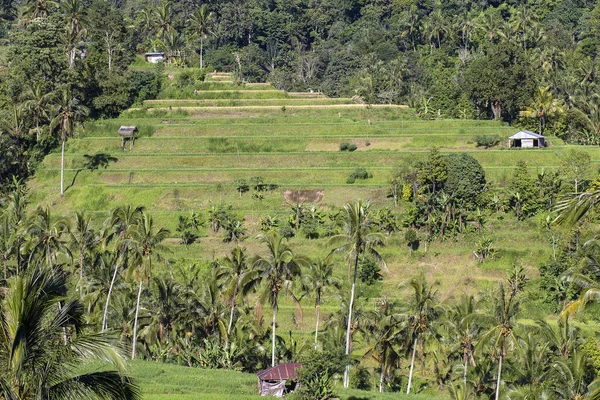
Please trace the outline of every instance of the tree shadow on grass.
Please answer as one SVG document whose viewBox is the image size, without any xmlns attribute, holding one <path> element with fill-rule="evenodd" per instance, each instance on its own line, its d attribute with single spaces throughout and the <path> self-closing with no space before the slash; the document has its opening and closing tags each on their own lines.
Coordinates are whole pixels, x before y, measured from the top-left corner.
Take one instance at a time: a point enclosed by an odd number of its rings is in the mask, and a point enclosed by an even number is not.
<svg viewBox="0 0 600 400">
<path fill-rule="evenodd" d="M 85 169 L 92 171 L 102 168 L 106 169 L 112 161 L 114 163 L 118 162 L 118 159 L 106 153 L 97 153 L 93 155 L 84 154 L 84 161 L 82 167 L 76 170 L 76 172 L 70 185 L 65 188 L 65 192 L 74 185 L 79 174 L 79 173 Z"/>
</svg>

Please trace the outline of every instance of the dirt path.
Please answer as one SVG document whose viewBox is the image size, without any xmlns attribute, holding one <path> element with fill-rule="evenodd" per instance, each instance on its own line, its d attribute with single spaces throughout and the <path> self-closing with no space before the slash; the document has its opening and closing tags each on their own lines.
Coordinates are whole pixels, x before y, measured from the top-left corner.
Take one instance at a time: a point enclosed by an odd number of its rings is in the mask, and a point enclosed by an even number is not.
<svg viewBox="0 0 600 400">
<path fill-rule="evenodd" d="M 342 109 L 353 108 L 367 108 L 363 105 L 359 104 L 338 104 L 316 105 L 291 105 L 285 104 L 283 105 L 277 105 L 271 106 L 267 105 L 263 106 L 212 106 L 208 105 L 204 107 L 176 107 L 177 109 L 195 111 L 199 111 L 204 109 L 211 110 L 242 110 L 279 109 L 284 106 L 288 109 L 303 109 L 326 108 L 338 108 Z M 408 108 L 408 105 L 396 105 L 376 104 L 369 107 L 374 108 Z M 159 107 L 153 108 L 144 108 L 150 110 L 169 110 L 169 107 Z M 129 110 L 142 110 L 142 108 L 132 108 Z"/>
</svg>

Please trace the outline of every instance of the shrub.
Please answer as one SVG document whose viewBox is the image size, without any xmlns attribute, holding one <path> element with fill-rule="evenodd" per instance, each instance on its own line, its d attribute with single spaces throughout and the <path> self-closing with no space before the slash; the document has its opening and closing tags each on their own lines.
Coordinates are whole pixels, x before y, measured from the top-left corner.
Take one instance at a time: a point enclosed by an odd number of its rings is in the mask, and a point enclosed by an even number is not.
<svg viewBox="0 0 600 400">
<path fill-rule="evenodd" d="M 289 239 L 290 238 L 294 237 L 294 231 L 292 227 L 288 225 L 283 225 L 285 226 L 280 227 L 279 232 L 282 236 Z"/>
<path fill-rule="evenodd" d="M 419 238 L 417 232 L 413 229 L 408 229 L 405 234 L 405 239 L 407 243 L 411 250 L 412 251 L 418 249 L 419 243 Z"/>
<path fill-rule="evenodd" d="M 493 147 L 499 144 L 501 139 L 499 135 L 477 135 L 474 140 L 476 143 L 477 147 L 483 147 L 488 148 Z"/>
<path fill-rule="evenodd" d="M 360 263 L 359 268 L 358 276 L 361 281 L 362 282 L 368 285 L 372 285 L 374 283 L 383 279 L 381 273 L 381 269 L 374 260 L 366 259 L 364 262 Z"/>
<path fill-rule="evenodd" d="M 357 148 L 358 147 L 354 144 L 349 142 L 342 142 L 339 147 L 340 149 L 340 151 L 347 151 L 352 152 L 356 150 Z"/>
</svg>

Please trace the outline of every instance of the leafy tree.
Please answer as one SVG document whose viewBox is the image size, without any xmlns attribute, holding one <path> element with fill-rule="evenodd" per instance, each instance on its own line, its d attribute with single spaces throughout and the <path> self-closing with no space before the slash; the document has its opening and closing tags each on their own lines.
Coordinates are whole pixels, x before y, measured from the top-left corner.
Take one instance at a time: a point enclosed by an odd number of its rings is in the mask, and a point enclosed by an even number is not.
<svg viewBox="0 0 600 400">
<path fill-rule="evenodd" d="M 444 191 L 454 198 L 459 202 L 461 202 L 468 208 L 474 208 L 477 204 L 478 198 L 486 189 L 487 184 L 484 169 L 477 160 L 467 153 L 454 153 L 445 157 L 445 161 L 447 173 L 447 178 L 444 184 Z"/>
<path fill-rule="evenodd" d="M 194 11 L 190 18 L 190 28 L 195 34 L 199 36 L 200 40 L 200 68 L 203 68 L 203 42 L 206 38 L 208 32 L 209 34 L 209 25 L 214 16 L 213 12 L 209 12 L 207 4 L 203 4 Z"/>
<path fill-rule="evenodd" d="M 591 166 L 591 158 L 588 152 L 582 150 L 568 149 L 562 163 L 564 168 L 563 172 L 563 176 L 574 183 L 575 194 L 579 193 L 579 186 L 581 182 L 585 180 Z"/>
<path fill-rule="evenodd" d="M 444 158 L 435 147 L 430 150 L 427 161 L 422 166 L 419 176 L 420 183 L 426 186 L 428 191 L 434 194 L 438 191 L 442 189 L 448 177 L 446 162 Z"/>
</svg>

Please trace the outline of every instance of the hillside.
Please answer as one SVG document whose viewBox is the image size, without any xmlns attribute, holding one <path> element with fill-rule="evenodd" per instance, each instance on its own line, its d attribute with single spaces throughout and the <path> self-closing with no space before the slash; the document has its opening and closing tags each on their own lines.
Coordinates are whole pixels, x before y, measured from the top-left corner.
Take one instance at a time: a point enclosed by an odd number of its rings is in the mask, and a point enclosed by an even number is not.
<svg viewBox="0 0 600 400">
<path fill-rule="evenodd" d="M 295 103 L 301 96 L 261 86 L 257 90 L 251 85 L 239 87 L 210 79 L 203 85 L 209 89 L 190 94 L 187 99 L 165 99 L 145 102 L 143 107 L 127 111 L 119 118 L 88 123 L 85 130 L 68 143 L 66 153 L 66 193 L 63 199 L 58 194 L 60 153 L 50 153 L 30 185 L 35 204 L 51 206 L 54 212 L 65 215 L 82 210 L 92 213 L 101 222 L 115 206 L 126 204 L 142 205 L 151 211 L 157 222 L 171 230 L 171 259 L 210 259 L 224 256 L 233 245 L 223 243 L 221 234 L 214 234 L 205 228 L 201 239 L 187 248 L 178 244 L 176 229 L 178 217 L 196 211 L 206 216 L 210 207 L 224 203 L 243 214 L 248 231 L 243 245 L 251 252 L 261 251 L 253 237 L 259 232 L 259 216 L 272 215 L 285 222 L 293 206 L 281 195 L 286 189 L 323 190 L 324 196 L 318 207 L 324 210 L 359 199 L 370 200 L 377 208 L 393 207 L 393 201 L 387 197 L 390 173 L 403 159 L 424 158 L 434 145 L 443 153 L 465 152 L 476 158 L 485 170 L 490 190 L 502 192 L 518 161 L 525 161 L 532 173 L 560 169 L 564 152 L 570 147 L 555 138 L 550 138 L 550 147 L 539 150 L 508 150 L 503 143 L 492 149 L 478 148 L 474 140 L 477 135 L 497 135 L 506 139 L 515 129 L 493 121 L 417 119 L 413 110 L 402 106 L 366 106 L 318 95 L 301 98 L 303 106 Z M 551 248 L 534 223 L 520 223 L 508 214 L 500 220 L 492 217 L 485 233 L 495 241 L 499 256 L 479 266 L 472 253 L 478 235 L 468 235 L 461 240 L 432 243 L 430 252 L 411 255 L 401 232 L 390 237 L 382 253 L 389 267 L 381 294 L 396 298 L 396 286 L 421 270 L 440 283 L 445 298 L 455 297 L 462 292 L 473 293 L 500 277 L 515 263 L 522 263 L 536 273 L 535 265 L 549 256 Z M 251 177 L 262 177 L 265 183 L 277 184 L 277 189 L 262 193 L 260 201 L 250 192 L 239 194 L 235 181 L 242 179 L 251 184 Z M 132 151 L 121 151 L 117 130 L 120 125 L 136 125 L 141 131 Z M 308 240 L 298 236 L 290 242 L 298 251 L 314 256 L 328 251 L 322 240 Z M 88 171 L 84 166 L 85 156 L 98 154 L 117 158 L 106 167 Z M 347 176 L 358 167 L 363 167 L 373 174 L 372 179 L 346 184 Z M 600 161 L 600 148 L 586 148 L 596 166 Z M 358 148 L 355 152 L 339 151 L 342 142 L 354 143 Z M 245 105 L 239 100 L 226 99 L 243 96 L 254 105 Z M 395 211 L 404 210 L 402 203 Z M 340 265 L 340 275 L 346 269 Z"/>
</svg>

